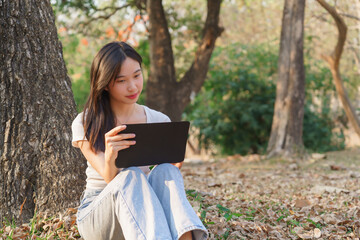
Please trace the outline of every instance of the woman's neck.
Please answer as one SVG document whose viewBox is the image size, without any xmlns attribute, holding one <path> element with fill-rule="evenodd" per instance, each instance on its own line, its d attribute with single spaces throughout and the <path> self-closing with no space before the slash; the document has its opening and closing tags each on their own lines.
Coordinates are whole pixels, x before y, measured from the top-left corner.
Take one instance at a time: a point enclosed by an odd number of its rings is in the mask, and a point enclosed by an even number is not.
<svg viewBox="0 0 360 240">
<path fill-rule="evenodd" d="M 115 107 L 112 106 L 112 111 L 116 120 L 121 123 L 124 124 L 125 124 L 131 119 L 133 114 L 136 112 L 137 105 L 135 102 L 134 104 L 130 104 L 118 105 Z"/>
</svg>

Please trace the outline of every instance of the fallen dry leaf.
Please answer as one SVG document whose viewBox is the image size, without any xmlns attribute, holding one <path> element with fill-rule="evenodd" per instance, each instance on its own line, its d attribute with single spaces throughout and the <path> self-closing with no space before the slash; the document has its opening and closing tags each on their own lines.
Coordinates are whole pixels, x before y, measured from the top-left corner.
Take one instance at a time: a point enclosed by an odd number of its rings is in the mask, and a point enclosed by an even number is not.
<svg viewBox="0 0 360 240">
<path fill-rule="evenodd" d="M 311 202 L 309 200 L 305 199 L 297 199 L 295 202 L 295 207 L 299 208 L 308 207 L 306 206 L 311 206 Z"/>
<path fill-rule="evenodd" d="M 320 238 L 321 236 L 321 230 L 317 228 L 315 228 L 314 231 L 314 237 L 316 238 Z"/>
</svg>

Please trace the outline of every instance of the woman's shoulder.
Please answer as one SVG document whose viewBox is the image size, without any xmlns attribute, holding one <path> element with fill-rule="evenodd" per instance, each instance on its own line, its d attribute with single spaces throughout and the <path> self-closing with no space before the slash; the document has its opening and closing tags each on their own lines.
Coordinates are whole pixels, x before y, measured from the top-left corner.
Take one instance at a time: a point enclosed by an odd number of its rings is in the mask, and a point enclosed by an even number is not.
<svg viewBox="0 0 360 240">
<path fill-rule="evenodd" d="M 75 124 L 79 124 L 83 125 L 83 114 L 85 113 L 81 112 L 79 113 L 78 113 L 76 117 L 74 119 L 72 123 L 73 125 Z"/>
<path fill-rule="evenodd" d="M 79 142 L 77 141 L 86 140 L 83 124 L 83 112 L 80 112 L 75 118 L 72 123 L 72 145 L 75 147 L 79 147 L 78 143 Z"/>
<path fill-rule="evenodd" d="M 163 113 L 159 111 L 152 109 L 144 105 L 143 106 L 146 112 L 149 123 L 156 122 L 169 122 L 171 121 L 169 117 Z"/>
</svg>

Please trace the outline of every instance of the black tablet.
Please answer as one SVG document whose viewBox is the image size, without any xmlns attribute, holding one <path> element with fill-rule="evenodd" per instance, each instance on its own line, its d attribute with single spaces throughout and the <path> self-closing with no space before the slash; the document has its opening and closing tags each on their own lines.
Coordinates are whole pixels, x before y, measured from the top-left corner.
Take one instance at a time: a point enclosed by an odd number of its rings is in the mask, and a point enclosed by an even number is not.
<svg viewBox="0 0 360 240">
<path fill-rule="evenodd" d="M 132 166 L 140 166 L 155 165 L 163 163 L 174 163 L 181 162 L 184 160 L 190 122 L 186 121 L 179 122 L 148 123 L 142 124 L 126 124 L 127 128 L 119 133 L 133 133 L 137 136 L 134 138 L 136 144 L 118 152 L 118 156 L 115 163 L 118 168 L 124 168 Z"/>
</svg>

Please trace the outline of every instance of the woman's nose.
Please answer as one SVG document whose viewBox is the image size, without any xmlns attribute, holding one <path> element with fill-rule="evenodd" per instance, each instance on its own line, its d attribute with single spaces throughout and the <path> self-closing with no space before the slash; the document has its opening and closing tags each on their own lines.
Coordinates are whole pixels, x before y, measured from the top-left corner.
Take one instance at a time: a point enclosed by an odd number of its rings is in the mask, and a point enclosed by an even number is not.
<svg viewBox="0 0 360 240">
<path fill-rule="evenodd" d="M 136 87 L 136 85 L 131 81 L 128 86 L 128 91 L 133 91 Z"/>
</svg>

